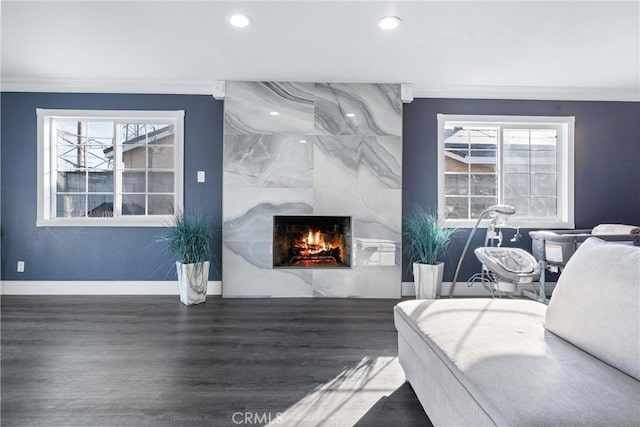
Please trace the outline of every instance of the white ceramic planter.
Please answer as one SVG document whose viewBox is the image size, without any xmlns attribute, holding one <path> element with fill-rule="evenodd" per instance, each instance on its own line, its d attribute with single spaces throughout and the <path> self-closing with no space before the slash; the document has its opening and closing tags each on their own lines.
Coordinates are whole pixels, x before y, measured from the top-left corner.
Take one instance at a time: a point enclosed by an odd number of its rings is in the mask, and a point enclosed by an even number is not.
<svg viewBox="0 0 640 427">
<path fill-rule="evenodd" d="M 205 302 L 207 290 L 210 262 L 206 261 L 201 263 L 185 264 L 176 262 L 176 266 L 179 285 L 180 299 L 183 304 L 188 305 L 192 305 Z"/>
<path fill-rule="evenodd" d="M 434 299 L 439 297 L 441 293 L 444 267 L 444 263 L 440 263 L 436 265 L 413 263 L 413 273 L 416 292 L 416 299 Z"/>
</svg>

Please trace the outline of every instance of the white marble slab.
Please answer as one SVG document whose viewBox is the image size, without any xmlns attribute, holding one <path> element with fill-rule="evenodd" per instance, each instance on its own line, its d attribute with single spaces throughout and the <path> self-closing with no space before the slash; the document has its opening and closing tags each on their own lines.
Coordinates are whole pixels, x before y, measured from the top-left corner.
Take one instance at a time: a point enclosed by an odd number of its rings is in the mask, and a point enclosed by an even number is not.
<svg viewBox="0 0 640 427">
<path fill-rule="evenodd" d="M 399 298 L 401 293 L 401 271 L 400 267 L 394 267 L 390 268 L 353 269 L 349 271 L 331 270 L 313 270 L 313 294 L 317 297 L 356 298 L 364 297 L 371 298 Z"/>
<path fill-rule="evenodd" d="M 313 182 L 313 138 L 302 135 L 238 135 L 230 134 L 225 136 L 223 166 L 224 164 L 224 183 L 227 188 L 238 187 L 271 187 L 294 188 L 312 188 Z"/>
<path fill-rule="evenodd" d="M 402 169 L 401 165 L 402 157 L 402 141 L 401 137 L 347 136 L 320 136 L 314 139 L 314 157 L 313 174 L 314 188 L 321 187 L 334 186 L 339 182 L 342 188 L 349 188 L 354 186 L 372 188 L 388 188 L 399 189 L 402 185 Z"/>
<path fill-rule="evenodd" d="M 313 295 L 312 284 L 312 272 L 308 270 L 275 270 L 254 265 L 243 256 L 227 247 L 223 247 L 223 258 L 222 291 L 223 297 L 309 297 Z"/>
<path fill-rule="evenodd" d="M 402 102 L 400 98 L 400 85 L 394 84 L 365 84 L 331 83 L 315 83 L 315 126 L 319 134 L 332 135 L 384 135 L 402 136 Z"/>
<path fill-rule="evenodd" d="M 223 222 L 240 217 L 244 215 L 251 209 L 260 204 L 270 204 L 275 206 L 288 204 L 288 208 L 279 208 L 283 213 L 289 208 L 292 216 L 298 213 L 309 214 L 313 213 L 312 209 L 314 197 L 313 189 L 280 188 L 244 187 L 240 188 L 223 186 Z"/>
<path fill-rule="evenodd" d="M 224 134 L 312 134 L 315 128 L 314 123 L 314 83 L 264 82 L 246 82 L 228 81 L 226 87 L 224 106 Z M 274 111 L 278 115 L 271 115 Z"/>
<path fill-rule="evenodd" d="M 393 189 L 373 191 L 356 187 L 338 191 L 328 187 L 323 187 L 314 189 L 313 213 L 317 215 L 335 215 L 341 215 L 350 216 L 346 212 L 358 220 L 376 223 L 401 233 L 401 190 Z M 376 236 L 360 236 L 364 237 L 378 237 Z"/>
</svg>

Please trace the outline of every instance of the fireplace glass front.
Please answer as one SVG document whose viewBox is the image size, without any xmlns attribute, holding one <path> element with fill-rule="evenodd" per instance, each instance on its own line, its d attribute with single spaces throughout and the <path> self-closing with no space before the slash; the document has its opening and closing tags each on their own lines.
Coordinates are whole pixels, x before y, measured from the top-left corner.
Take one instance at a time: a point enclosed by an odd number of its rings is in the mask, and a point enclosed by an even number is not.
<svg viewBox="0 0 640 427">
<path fill-rule="evenodd" d="M 274 216 L 273 227 L 273 268 L 349 268 L 351 264 L 351 217 L 321 216 Z"/>
</svg>

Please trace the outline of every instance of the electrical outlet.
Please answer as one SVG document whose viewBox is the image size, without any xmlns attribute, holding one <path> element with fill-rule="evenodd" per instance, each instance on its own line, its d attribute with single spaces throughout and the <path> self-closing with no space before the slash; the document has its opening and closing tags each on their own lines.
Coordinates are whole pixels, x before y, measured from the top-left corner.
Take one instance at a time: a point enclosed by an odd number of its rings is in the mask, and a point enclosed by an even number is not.
<svg viewBox="0 0 640 427">
<path fill-rule="evenodd" d="M 17 264 L 17 272 L 24 272 L 25 270 L 25 262 L 23 261 L 18 261 Z"/>
<path fill-rule="evenodd" d="M 197 182 L 200 183 L 204 183 L 205 181 L 205 171 L 198 171 L 197 174 Z"/>
</svg>

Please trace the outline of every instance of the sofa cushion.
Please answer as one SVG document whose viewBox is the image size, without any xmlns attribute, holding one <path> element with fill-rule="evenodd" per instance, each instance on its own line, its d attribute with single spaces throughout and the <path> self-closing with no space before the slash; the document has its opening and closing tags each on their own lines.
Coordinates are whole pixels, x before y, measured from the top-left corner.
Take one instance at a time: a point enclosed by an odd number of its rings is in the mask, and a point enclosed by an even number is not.
<svg viewBox="0 0 640 427">
<path fill-rule="evenodd" d="M 415 300 L 402 302 L 395 307 L 395 322 L 402 344 L 411 347 L 410 353 L 400 346 L 400 361 L 403 366 L 424 366 L 425 376 L 439 379 L 430 385 L 430 394 L 426 393 L 427 385 L 420 387 L 420 379 L 415 377 L 416 369 L 410 369 L 407 375 L 434 424 L 451 425 L 486 425 L 517 426 L 638 425 L 640 421 L 640 409 L 638 402 L 640 383 L 544 329 L 543 324 L 546 306 L 531 300 L 491 299 L 445 299 L 441 300 Z M 439 402 L 447 401 L 456 408 L 442 408 Z M 466 412 L 461 415 L 455 411 L 460 408 Z M 462 390 L 466 391 L 466 398 L 461 397 Z M 438 357 L 425 357 L 433 353 Z"/>
<path fill-rule="evenodd" d="M 546 313 L 545 328 L 589 353 L 640 381 L 640 247 L 611 243 L 595 238 L 589 238 L 581 245 L 570 259 L 559 278 Z"/>
</svg>

